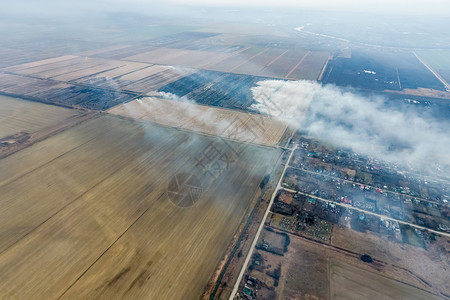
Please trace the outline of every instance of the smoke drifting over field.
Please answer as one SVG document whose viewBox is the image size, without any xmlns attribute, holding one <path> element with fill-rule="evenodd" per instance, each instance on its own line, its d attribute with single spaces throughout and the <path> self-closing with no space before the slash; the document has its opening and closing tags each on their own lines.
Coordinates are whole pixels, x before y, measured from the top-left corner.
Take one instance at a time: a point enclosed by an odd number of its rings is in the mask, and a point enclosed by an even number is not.
<svg viewBox="0 0 450 300">
<path fill-rule="evenodd" d="M 425 117 L 413 111 L 402 111 L 386 108 L 385 99 L 372 97 L 367 97 L 330 85 L 323 86 L 317 83 L 308 81 L 279 81 L 272 80 L 259 82 L 252 90 L 254 98 L 257 103 L 253 107 L 264 113 L 269 113 L 293 126 L 297 126 L 314 137 L 330 142 L 339 147 L 347 147 L 357 152 L 381 159 L 399 163 L 421 169 L 432 162 L 439 162 L 441 169 L 445 169 L 445 174 L 449 174 L 450 159 L 448 152 L 450 148 L 450 124 L 445 121 L 439 121 L 430 116 Z M 309 105 L 305 120 L 295 117 Z"/>
<path fill-rule="evenodd" d="M 259 114 L 249 114 L 244 112 L 204 105 L 200 105 L 186 97 L 179 97 L 171 93 L 161 92 L 154 92 L 149 94 L 154 97 L 145 97 L 114 107 L 108 111 L 111 113 L 129 117 L 137 120 L 154 122 L 164 126 L 173 127 L 215 136 L 245 143 L 251 143 L 263 145 L 276 145 L 282 137 L 287 125 L 269 116 L 263 116 Z"/>
</svg>

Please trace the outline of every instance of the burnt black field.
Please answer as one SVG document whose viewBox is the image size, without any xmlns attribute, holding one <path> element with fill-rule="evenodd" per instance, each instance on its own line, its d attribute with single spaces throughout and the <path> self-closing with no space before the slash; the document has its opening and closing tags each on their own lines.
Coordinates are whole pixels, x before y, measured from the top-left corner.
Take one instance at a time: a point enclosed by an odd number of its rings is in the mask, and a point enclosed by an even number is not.
<svg viewBox="0 0 450 300">
<path fill-rule="evenodd" d="M 322 82 L 335 84 L 341 86 L 351 86 L 364 89 L 375 90 L 390 90 L 415 89 L 421 87 L 445 91 L 445 89 L 441 82 L 416 58 L 412 52 L 408 51 L 391 51 L 369 50 L 357 50 L 352 53 L 352 58 L 339 57 L 330 61 L 328 65 Z"/>
<path fill-rule="evenodd" d="M 159 89 L 160 92 L 171 93 L 179 97 L 185 97 L 200 104 L 240 110 L 250 112 L 257 112 L 250 108 L 254 101 L 251 89 L 259 81 L 271 79 L 273 78 L 259 77 L 248 75 L 226 73 L 211 71 L 203 71 L 203 70 L 182 78 Z"/>
</svg>

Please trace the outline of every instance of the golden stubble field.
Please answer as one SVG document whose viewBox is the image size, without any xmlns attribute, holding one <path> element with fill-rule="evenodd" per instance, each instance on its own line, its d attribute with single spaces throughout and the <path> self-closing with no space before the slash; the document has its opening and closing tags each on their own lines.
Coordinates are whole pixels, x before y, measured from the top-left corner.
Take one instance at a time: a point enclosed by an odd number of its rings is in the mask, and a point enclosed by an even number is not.
<svg viewBox="0 0 450 300">
<path fill-rule="evenodd" d="M 233 142 L 221 139 L 124 119 L 108 114 L 81 124 L 0 160 L 0 268 L 0 295 L 4 298 L 28 299 L 33 298 L 53 299 L 58 298 L 198 299 L 223 256 L 265 174 L 281 152 L 277 149 Z M 189 207 L 180 207 L 171 202 L 167 194 L 169 183 L 178 174 L 191 174 L 198 185 L 194 191 L 195 203 Z"/>
<path fill-rule="evenodd" d="M 40 103 L 23 100 L 16 98 L 0 95 L 0 138 L 21 132 L 33 133 L 46 127 L 55 125 L 79 114 L 78 110 L 73 110 L 55 106 L 48 105 Z"/>
<path fill-rule="evenodd" d="M 184 101 L 176 101 L 168 100 L 152 97 L 145 97 L 113 107 L 108 112 L 119 115 L 142 121 L 154 122 L 164 126 L 175 127 L 203 133 L 210 135 L 216 135 L 242 142 L 250 142 L 258 144 L 273 146 L 278 144 L 287 128 L 286 124 L 279 121 L 272 117 L 263 115 L 247 113 L 223 108 L 206 106 Z"/>
</svg>

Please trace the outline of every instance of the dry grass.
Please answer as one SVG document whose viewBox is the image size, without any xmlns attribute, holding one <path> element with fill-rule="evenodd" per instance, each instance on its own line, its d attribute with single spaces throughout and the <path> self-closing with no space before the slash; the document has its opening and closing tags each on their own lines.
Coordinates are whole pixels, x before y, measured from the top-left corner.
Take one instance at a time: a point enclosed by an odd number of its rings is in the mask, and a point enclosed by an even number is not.
<svg viewBox="0 0 450 300">
<path fill-rule="evenodd" d="M 165 126 L 181 128 L 208 134 L 213 135 L 217 135 L 239 141 L 267 145 L 276 145 L 281 139 L 286 128 L 286 125 L 267 116 L 258 115 L 220 108 L 200 105 L 192 103 L 167 100 L 156 98 L 142 98 L 115 107 L 109 110 L 110 113 L 117 114 L 139 120 L 154 122 Z"/>
<path fill-rule="evenodd" d="M 229 152 L 219 139 L 122 119 L 114 116 L 102 116 L 79 125 L 63 133 L 45 140 L 0 161 L 0 169 L 8 171 L 0 174 L 0 242 L 0 292 L 4 298 L 56 298 L 62 296 L 66 298 L 101 298 L 198 299 L 222 257 L 238 226 L 269 165 L 280 153 L 274 149 L 235 143 L 230 144 L 243 149 L 241 155 L 232 160 L 215 179 L 196 165 L 198 160 L 205 160 L 206 150 L 212 143 L 218 149 Z M 169 180 L 181 171 L 196 175 L 205 189 L 193 207 L 180 208 L 170 203 L 166 193 Z"/>
</svg>

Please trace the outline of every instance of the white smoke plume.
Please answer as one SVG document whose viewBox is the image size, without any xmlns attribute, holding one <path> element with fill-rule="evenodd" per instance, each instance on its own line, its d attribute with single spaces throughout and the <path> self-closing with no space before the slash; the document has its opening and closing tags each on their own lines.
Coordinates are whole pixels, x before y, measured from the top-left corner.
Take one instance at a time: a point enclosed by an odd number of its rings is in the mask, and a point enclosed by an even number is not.
<svg viewBox="0 0 450 300">
<path fill-rule="evenodd" d="M 253 107 L 261 112 L 270 114 L 306 132 L 310 135 L 334 144 L 339 147 L 351 148 L 353 151 L 383 160 L 398 163 L 415 168 L 427 168 L 449 176 L 450 164 L 450 122 L 438 120 L 431 116 L 426 117 L 413 111 L 403 111 L 387 108 L 383 102 L 387 99 L 372 97 L 368 97 L 330 85 L 322 85 L 318 83 L 309 81 L 278 81 L 271 80 L 259 82 L 252 90 L 256 103 Z M 308 108 L 305 120 L 303 118 L 305 109 Z"/>
</svg>

